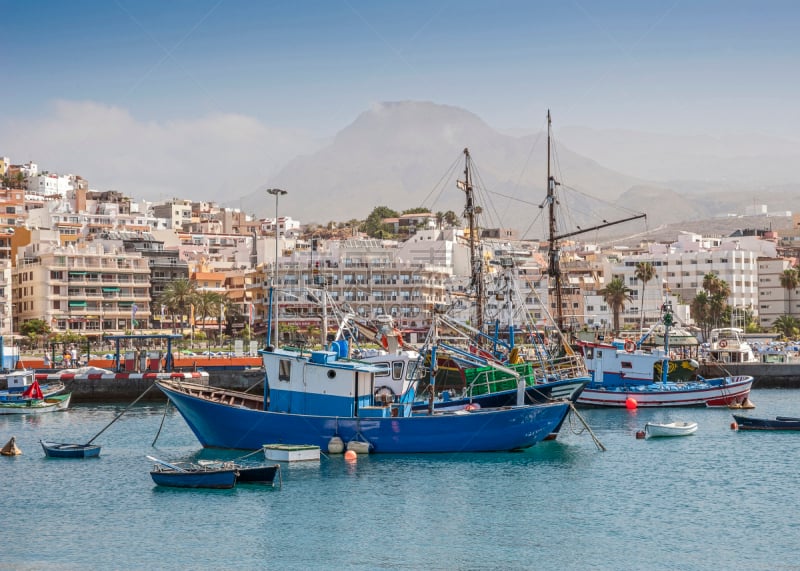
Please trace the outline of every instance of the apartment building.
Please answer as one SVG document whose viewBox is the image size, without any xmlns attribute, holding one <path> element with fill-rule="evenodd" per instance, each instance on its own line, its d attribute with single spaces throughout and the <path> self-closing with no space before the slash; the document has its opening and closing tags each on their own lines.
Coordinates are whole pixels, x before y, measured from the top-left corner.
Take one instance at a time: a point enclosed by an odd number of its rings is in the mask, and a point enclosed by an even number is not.
<svg viewBox="0 0 800 571">
<path fill-rule="evenodd" d="M 122 248 L 109 243 L 95 242 L 64 246 L 36 240 L 20 250 L 12 274 L 14 331 L 18 331 L 21 324 L 32 319 L 44 319 L 54 332 L 71 332 L 92 337 L 146 328 L 151 316 L 150 289 L 150 270 L 147 262 L 140 254 L 127 252 Z"/>
</svg>

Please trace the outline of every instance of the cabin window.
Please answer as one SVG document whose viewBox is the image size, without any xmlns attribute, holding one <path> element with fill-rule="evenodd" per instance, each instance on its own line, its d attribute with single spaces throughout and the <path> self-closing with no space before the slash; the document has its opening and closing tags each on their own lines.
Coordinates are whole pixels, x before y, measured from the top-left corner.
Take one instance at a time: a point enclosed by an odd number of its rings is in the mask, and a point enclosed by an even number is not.
<svg viewBox="0 0 800 571">
<path fill-rule="evenodd" d="M 628 361 L 622 361 L 621 364 L 621 368 L 624 369 L 632 369 L 632 363 Z"/>
<path fill-rule="evenodd" d="M 402 380 L 403 367 L 404 363 L 402 361 L 392 362 L 392 378 L 395 380 Z"/>
<path fill-rule="evenodd" d="M 278 377 L 279 381 L 290 382 L 291 364 L 291 360 L 279 360 L 279 372 Z"/>
<path fill-rule="evenodd" d="M 374 366 L 380 369 L 379 371 L 375 372 L 375 376 L 377 377 L 381 377 L 388 376 L 389 374 L 389 365 L 386 363 L 375 363 Z"/>
<path fill-rule="evenodd" d="M 592 359 L 593 357 L 593 352 L 594 352 L 593 348 L 589 347 L 587 347 L 585 351 L 585 355 L 586 359 Z"/>
</svg>

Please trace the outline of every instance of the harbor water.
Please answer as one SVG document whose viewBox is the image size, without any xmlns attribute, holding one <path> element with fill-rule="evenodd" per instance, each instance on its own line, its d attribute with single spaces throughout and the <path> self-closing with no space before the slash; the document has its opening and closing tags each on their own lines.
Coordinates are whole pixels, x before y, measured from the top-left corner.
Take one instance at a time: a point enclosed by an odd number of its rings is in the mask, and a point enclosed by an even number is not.
<svg viewBox="0 0 800 571">
<path fill-rule="evenodd" d="M 558 439 L 515 453 L 396 456 L 362 456 L 348 464 L 341 456 L 282 466 L 282 487 L 241 485 L 231 490 L 186 490 L 155 487 L 150 477 L 148 455 L 168 461 L 236 458 L 242 451 L 203 450 L 178 414 L 158 402 L 134 406 L 96 440 L 103 448 L 99 459 L 72 460 L 46 459 L 38 441 L 85 442 L 107 425 L 129 403 L 76 405 L 64 412 L 35 416 L 0 416 L 0 446 L 13 435 L 24 455 L 0 458 L 2 533 L 0 569 L 521 569 L 616 570 L 799 569 L 800 497 L 797 493 L 800 433 L 733 432 L 728 409 L 580 410 L 607 451 L 600 451 L 577 421 L 564 426 Z M 781 389 L 754 389 L 752 416 L 800 416 L 800 392 Z M 700 425 L 696 434 L 681 438 L 636 439 L 646 422 L 666 422 L 691 419 Z"/>
</svg>

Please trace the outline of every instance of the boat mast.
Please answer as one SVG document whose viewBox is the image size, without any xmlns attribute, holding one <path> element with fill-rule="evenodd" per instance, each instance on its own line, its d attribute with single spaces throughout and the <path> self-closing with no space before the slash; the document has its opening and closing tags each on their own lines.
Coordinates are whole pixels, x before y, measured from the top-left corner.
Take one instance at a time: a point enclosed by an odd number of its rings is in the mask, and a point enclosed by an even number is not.
<svg viewBox="0 0 800 571">
<path fill-rule="evenodd" d="M 557 235 L 555 208 L 557 203 L 555 195 L 555 187 L 561 184 L 551 175 L 551 116 L 548 108 L 547 117 L 547 195 L 545 201 L 548 205 L 549 223 L 549 242 L 548 275 L 553 278 L 553 286 L 556 303 L 555 314 L 555 319 L 558 329 L 563 332 L 564 328 L 564 319 L 562 305 L 562 277 L 560 267 L 560 249 L 558 242 L 562 239 L 590 232 L 636 219 L 646 218 L 646 214 L 640 214 L 609 222 L 605 220 L 600 224 L 559 235 Z M 544 206 L 544 202 L 540 207 Z"/>
<path fill-rule="evenodd" d="M 553 284 L 556 306 L 555 310 L 556 322 L 559 331 L 563 331 L 562 291 L 561 282 L 561 275 L 559 263 L 560 252 L 557 244 L 555 206 L 556 206 L 555 191 L 556 182 L 551 173 L 551 118 L 550 111 L 548 108 L 547 115 L 547 194 L 546 201 L 548 205 L 549 226 L 548 269 L 548 273 L 553 280 Z"/>
<path fill-rule="evenodd" d="M 471 288 L 475 290 L 476 304 L 476 318 L 474 326 L 479 331 L 483 331 L 484 318 L 483 314 L 485 297 L 483 278 L 483 260 L 480 251 L 480 245 L 476 235 L 478 231 L 476 216 L 480 213 L 480 208 L 475 206 L 471 172 L 471 160 L 468 148 L 464 148 L 465 162 L 464 181 L 457 181 L 457 186 L 466 193 L 466 203 L 464 214 L 468 221 L 471 276 Z"/>
</svg>

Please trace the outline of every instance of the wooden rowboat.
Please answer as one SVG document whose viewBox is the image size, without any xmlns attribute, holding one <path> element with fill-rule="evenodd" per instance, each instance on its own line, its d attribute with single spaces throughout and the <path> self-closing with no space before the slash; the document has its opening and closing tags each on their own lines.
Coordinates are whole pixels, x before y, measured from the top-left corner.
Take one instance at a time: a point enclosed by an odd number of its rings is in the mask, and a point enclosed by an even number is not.
<svg viewBox="0 0 800 571">
<path fill-rule="evenodd" d="M 47 457 L 56 458 L 90 458 L 99 456 L 101 448 L 99 445 L 85 444 L 57 443 L 40 440 L 44 452 Z"/>
<path fill-rule="evenodd" d="M 229 489 L 235 486 L 238 473 L 236 469 L 232 467 L 217 468 L 188 463 L 171 464 L 149 456 L 147 457 L 156 463 L 150 474 L 155 484 L 161 486 L 183 488 L 204 488 Z"/>
<path fill-rule="evenodd" d="M 645 438 L 660 437 L 686 436 L 692 434 L 697 431 L 698 427 L 697 422 L 691 422 L 679 421 L 681 422 L 661 423 L 647 423 L 645 426 Z"/>
</svg>

